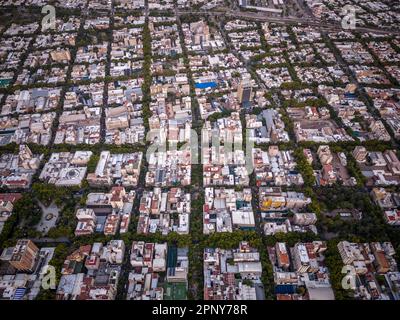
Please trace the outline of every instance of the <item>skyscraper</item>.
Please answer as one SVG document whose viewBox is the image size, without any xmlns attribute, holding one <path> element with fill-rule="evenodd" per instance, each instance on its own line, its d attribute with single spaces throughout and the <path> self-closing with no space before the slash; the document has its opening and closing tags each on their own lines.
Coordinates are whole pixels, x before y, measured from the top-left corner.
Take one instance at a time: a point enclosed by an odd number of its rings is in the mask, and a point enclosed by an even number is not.
<svg viewBox="0 0 400 320">
<path fill-rule="evenodd" d="M 241 104 L 244 104 L 249 102 L 251 98 L 252 92 L 252 85 L 250 81 L 248 80 L 242 80 L 238 87 L 238 99 Z"/>
<path fill-rule="evenodd" d="M 17 242 L 10 260 L 11 265 L 18 270 L 23 271 L 32 271 L 36 261 L 37 255 L 38 257 L 39 250 L 35 244 L 30 240 L 21 239 Z"/>
</svg>

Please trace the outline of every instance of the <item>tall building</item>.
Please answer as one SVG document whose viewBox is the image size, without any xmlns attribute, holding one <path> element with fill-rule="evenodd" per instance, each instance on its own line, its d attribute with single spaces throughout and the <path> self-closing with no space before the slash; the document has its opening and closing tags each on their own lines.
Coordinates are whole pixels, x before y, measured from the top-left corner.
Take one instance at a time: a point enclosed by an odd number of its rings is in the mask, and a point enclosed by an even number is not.
<svg viewBox="0 0 400 320">
<path fill-rule="evenodd" d="M 237 91 L 238 97 L 238 99 L 240 103 L 246 103 L 250 101 L 251 100 L 252 90 L 252 85 L 250 81 L 246 80 L 242 80 L 238 87 L 238 93 Z"/>
<path fill-rule="evenodd" d="M 308 255 L 307 250 L 305 245 L 301 243 L 296 243 L 293 250 L 294 256 L 293 254 L 294 264 L 295 268 L 297 272 L 302 273 L 304 273 L 308 271 L 310 267 L 310 260 Z"/>
<path fill-rule="evenodd" d="M 55 62 L 62 63 L 66 63 L 71 60 L 71 55 L 69 50 L 68 49 L 64 50 L 58 49 L 50 52 L 51 57 Z"/>
<path fill-rule="evenodd" d="M 327 145 L 320 145 L 317 151 L 318 156 L 320 161 L 322 165 L 331 164 L 333 160 L 333 156 L 331 152 L 330 147 Z"/>
<path fill-rule="evenodd" d="M 275 246 L 276 252 L 277 262 L 279 267 L 285 269 L 285 270 L 289 269 L 290 265 L 289 255 L 287 250 L 286 245 L 284 242 L 277 242 Z"/>
<path fill-rule="evenodd" d="M 364 162 L 366 159 L 368 153 L 365 147 L 361 146 L 356 146 L 353 152 L 353 157 L 359 162 Z"/>
<path fill-rule="evenodd" d="M 239 0 L 239 6 L 244 7 L 248 6 L 247 5 L 247 0 Z"/>
<path fill-rule="evenodd" d="M 319 241 L 315 241 L 311 243 L 296 243 L 293 249 L 293 259 L 295 270 L 300 273 L 304 273 L 309 272 L 313 273 L 318 271 L 319 265 L 317 259 L 317 253 L 320 253 L 326 250 L 326 243 Z"/>
<path fill-rule="evenodd" d="M 206 44 L 209 42 L 210 38 L 210 30 L 208 25 L 202 20 L 200 21 L 191 23 L 190 25 L 190 29 L 192 33 L 192 41 L 193 41 L 195 45 L 201 45 Z"/>
<path fill-rule="evenodd" d="M 29 169 L 35 170 L 39 168 L 40 164 L 40 159 L 34 156 L 32 152 L 27 145 L 20 145 L 19 148 L 19 161 L 21 165 L 24 169 L 31 170 Z"/>
<path fill-rule="evenodd" d="M 371 243 L 372 251 L 375 258 L 373 261 L 373 263 L 375 267 L 377 272 L 381 274 L 384 274 L 390 271 L 391 267 L 389 262 L 386 256 L 385 252 L 379 243 Z"/>
<path fill-rule="evenodd" d="M 10 260 L 11 265 L 18 270 L 23 271 L 32 271 L 36 261 L 37 255 L 38 257 L 39 250 L 35 244 L 30 240 L 21 239 L 17 242 Z"/>
</svg>

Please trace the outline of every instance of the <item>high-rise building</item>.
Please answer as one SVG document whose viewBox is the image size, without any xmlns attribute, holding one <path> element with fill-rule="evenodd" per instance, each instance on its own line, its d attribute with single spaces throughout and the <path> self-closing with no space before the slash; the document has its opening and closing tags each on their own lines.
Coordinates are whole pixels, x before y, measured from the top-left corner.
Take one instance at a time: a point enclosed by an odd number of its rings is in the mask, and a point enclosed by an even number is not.
<svg viewBox="0 0 400 320">
<path fill-rule="evenodd" d="M 244 7 L 248 6 L 247 5 L 247 0 L 239 0 L 239 6 Z"/>
<path fill-rule="evenodd" d="M 321 163 L 323 165 L 331 164 L 333 160 L 333 156 L 331 151 L 328 145 L 320 145 L 317 151 L 318 156 Z"/>
<path fill-rule="evenodd" d="M 210 39 L 210 30 L 208 25 L 202 20 L 200 21 L 191 23 L 190 25 L 190 29 L 192 33 L 192 41 L 193 41 L 195 45 L 200 45 L 207 44 Z"/>
<path fill-rule="evenodd" d="M 246 103 L 250 101 L 251 100 L 252 90 L 252 85 L 250 81 L 241 81 L 241 82 L 238 87 L 238 93 L 237 91 L 238 97 L 238 99 L 240 103 Z"/>
<path fill-rule="evenodd" d="M 276 252 L 277 262 L 279 267 L 285 269 L 285 270 L 289 268 L 290 267 L 290 263 L 289 256 L 286 246 L 287 245 L 283 242 L 277 242 L 275 246 Z"/>
<path fill-rule="evenodd" d="M 37 255 L 38 257 L 39 250 L 35 244 L 30 240 L 21 239 L 17 242 L 10 260 L 11 265 L 18 270 L 23 271 L 32 271 L 36 261 Z"/>
<path fill-rule="evenodd" d="M 356 146 L 353 152 L 353 157 L 359 162 L 364 162 L 366 159 L 368 153 L 365 147 L 361 146 Z"/>
</svg>

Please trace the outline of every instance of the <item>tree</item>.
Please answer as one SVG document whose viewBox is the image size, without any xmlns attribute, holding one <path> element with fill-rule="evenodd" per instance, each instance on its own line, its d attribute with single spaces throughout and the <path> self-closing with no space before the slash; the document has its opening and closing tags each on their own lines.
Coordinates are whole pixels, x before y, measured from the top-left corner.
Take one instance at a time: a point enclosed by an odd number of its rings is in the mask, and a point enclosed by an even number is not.
<svg viewBox="0 0 400 320">
<path fill-rule="evenodd" d="M 23 223 L 27 227 L 31 227 L 35 226 L 39 222 L 41 218 L 42 212 L 40 208 L 30 193 L 25 193 L 22 198 L 15 203 L 13 211 L 15 215 L 17 215 L 19 221 Z"/>
</svg>

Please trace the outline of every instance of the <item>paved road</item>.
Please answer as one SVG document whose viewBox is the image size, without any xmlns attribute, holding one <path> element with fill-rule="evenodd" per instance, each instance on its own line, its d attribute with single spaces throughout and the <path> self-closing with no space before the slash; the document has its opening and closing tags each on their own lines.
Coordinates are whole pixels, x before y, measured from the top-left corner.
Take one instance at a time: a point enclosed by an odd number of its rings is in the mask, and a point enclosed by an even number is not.
<svg viewBox="0 0 400 320">
<path fill-rule="evenodd" d="M 60 237 L 58 238 L 33 238 L 29 239 L 36 243 L 48 243 L 52 244 L 59 243 L 64 243 L 69 244 L 70 242 L 69 238 L 67 237 Z"/>
<path fill-rule="evenodd" d="M 312 26 L 319 27 L 328 31 L 343 30 L 340 24 L 336 24 L 328 22 L 323 21 L 319 21 L 313 17 L 305 17 L 303 18 L 287 16 L 289 17 L 278 17 L 268 16 L 264 13 L 242 12 L 244 11 L 230 10 L 227 9 L 223 10 L 214 12 L 210 11 L 176 11 L 180 15 L 211 15 L 218 16 L 225 15 L 229 17 L 250 19 L 258 21 L 266 22 L 285 23 L 300 23 L 306 25 Z M 379 28 L 365 27 L 358 27 L 353 31 L 364 32 L 378 33 L 387 34 L 400 35 L 400 31 Z"/>
</svg>

